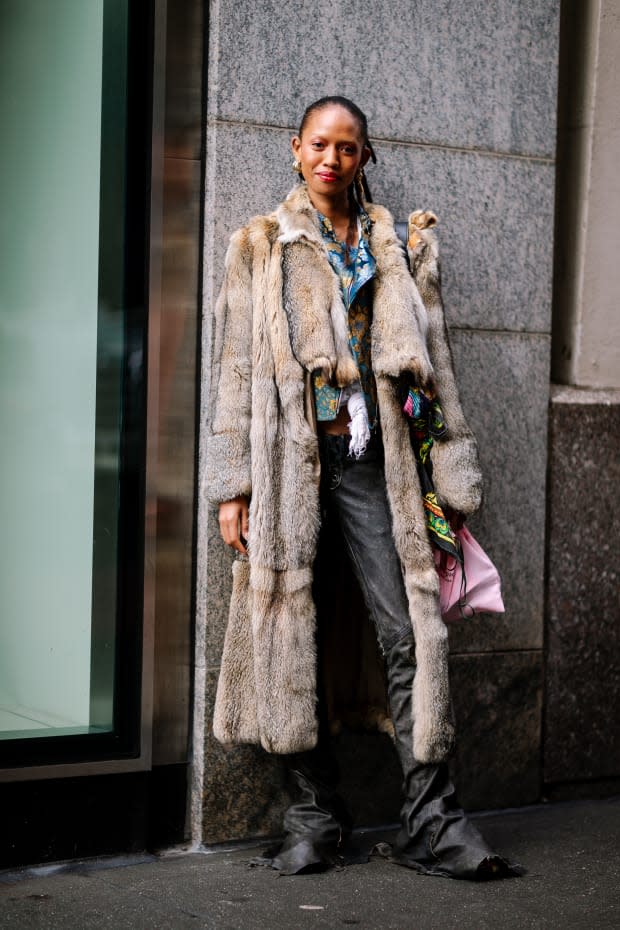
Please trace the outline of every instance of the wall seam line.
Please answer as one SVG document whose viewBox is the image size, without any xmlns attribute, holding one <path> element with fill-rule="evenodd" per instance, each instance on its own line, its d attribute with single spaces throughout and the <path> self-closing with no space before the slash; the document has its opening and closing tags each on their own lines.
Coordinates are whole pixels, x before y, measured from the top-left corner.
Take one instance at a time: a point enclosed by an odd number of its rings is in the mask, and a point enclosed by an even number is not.
<svg viewBox="0 0 620 930">
<path fill-rule="evenodd" d="M 535 162 L 555 166 L 555 157 L 551 155 L 539 155 L 454 145 L 443 143 L 406 140 L 372 134 L 370 138 L 372 142 L 389 144 L 412 148 L 430 149 L 465 154 L 474 154 L 494 158 L 508 158 L 519 161 Z M 219 117 L 207 117 L 207 126 L 237 126 L 245 128 L 266 129 L 286 133 L 297 133 L 297 128 L 288 126 L 245 120 L 226 119 Z"/>
</svg>

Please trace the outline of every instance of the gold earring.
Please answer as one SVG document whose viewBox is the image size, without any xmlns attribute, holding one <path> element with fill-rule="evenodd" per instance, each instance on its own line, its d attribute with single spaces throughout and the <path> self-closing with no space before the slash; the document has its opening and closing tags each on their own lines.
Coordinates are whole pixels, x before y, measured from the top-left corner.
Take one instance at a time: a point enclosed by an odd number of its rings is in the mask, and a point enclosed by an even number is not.
<svg viewBox="0 0 620 930">
<path fill-rule="evenodd" d="M 355 187 L 357 195 L 358 200 L 361 204 L 365 199 L 365 191 L 364 186 L 365 176 L 364 172 L 363 167 L 360 167 L 357 172 L 355 178 Z"/>
<path fill-rule="evenodd" d="M 301 171 L 302 167 L 301 162 L 297 159 L 293 162 L 292 169 L 295 173 L 301 174 Z"/>
</svg>

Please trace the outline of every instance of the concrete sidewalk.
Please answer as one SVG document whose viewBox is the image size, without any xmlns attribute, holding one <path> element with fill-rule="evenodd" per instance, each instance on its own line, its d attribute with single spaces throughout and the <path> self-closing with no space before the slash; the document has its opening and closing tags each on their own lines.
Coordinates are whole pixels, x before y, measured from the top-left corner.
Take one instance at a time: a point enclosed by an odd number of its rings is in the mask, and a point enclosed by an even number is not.
<svg viewBox="0 0 620 930">
<path fill-rule="evenodd" d="M 559 804 L 491 814 L 473 819 L 496 848 L 527 868 L 526 876 L 498 882 L 476 883 L 425 877 L 381 859 L 318 875 L 282 877 L 269 870 L 248 868 L 253 849 L 138 858 L 124 863 L 98 861 L 0 874 L 0 927 L 12 930 L 87 930 L 104 927 L 119 930 L 168 930 L 172 928 L 212 928 L 216 930 L 258 930 L 357 927 L 361 930 L 519 930 L 544 928 L 601 930 L 620 927 L 620 799 Z M 361 839 L 376 841 L 376 834 Z"/>
</svg>

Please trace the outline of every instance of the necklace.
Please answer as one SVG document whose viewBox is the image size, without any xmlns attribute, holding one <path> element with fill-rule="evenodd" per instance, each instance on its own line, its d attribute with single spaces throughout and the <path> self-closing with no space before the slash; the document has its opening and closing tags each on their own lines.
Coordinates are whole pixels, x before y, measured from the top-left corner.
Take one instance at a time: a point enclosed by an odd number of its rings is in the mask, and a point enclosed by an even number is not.
<svg viewBox="0 0 620 930">
<path fill-rule="evenodd" d="M 336 231 L 335 225 L 332 221 L 332 225 L 337 238 L 344 248 L 345 256 L 345 261 L 348 265 L 350 258 L 350 249 L 353 248 L 353 244 L 357 228 L 357 215 L 351 211 L 343 239 L 342 240 Z"/>
</svg>

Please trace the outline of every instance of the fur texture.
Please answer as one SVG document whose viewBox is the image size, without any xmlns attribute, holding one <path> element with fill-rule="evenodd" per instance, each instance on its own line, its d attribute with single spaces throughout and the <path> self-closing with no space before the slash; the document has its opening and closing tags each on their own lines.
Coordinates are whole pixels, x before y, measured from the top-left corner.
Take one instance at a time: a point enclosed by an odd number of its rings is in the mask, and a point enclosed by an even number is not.
<svg viewBox="0 0 620 930">
<path fill-rule="evenodd" d="M 482 504 L 482 477 L 479 467 L 476 441 L 464 418 L 454 375 L 453 362 L 443 308 L 437 239 L 432 229 L 438 221 L 432 212 L 416 211 L 409 216 L 408 254 L 411 271 L 427 311 L 429 321 L 427 339 L 441 401 L 449 431 L 445 441 L 436 444 L 432 450 L 433 478 L 436 491 L 441 502 L 466 515 L 472 515 Z"/>
<path fill-rule="evenodd" d="M 243 494 L 250 496 L 249 561 L 235 562 L 233 594 L 216 701 L 214 731 L 221 742 L 257 742 L 270 752 L 287 753 L 311 749 L 317 738 L 315 608 L 312 597 L 312 571 L 319 529 L 318 444 L 314 426 L 308 416 L 311 371 L 322 369 L 342 386 L 359 377 L 348 343 L 339 282 L 328 262 L 315 214 L 304 186 L 299 186 L 270 217 L 257 217 L 231 238 L 223 287 L 216 308 L 211 422 L 207 454 L 207 490 L 215 503 Z M 470 514 L 481 500 L 475 443 L 462 414 L 455 384 L 440 295 L 437 248 L 428 214 L 412 214 L 410 225 L 411 276 L 388 211 L 371 203 L 367 208 L 372 221 L 370 245 L 377 263 L 373 302 L 372 353 L 385 450 L 385 471 L 396 545 L 402 563 L 416 645 L 417 670 L 414 687 L 413 749 L 418 761 L 445 760 L 453 744 L 447 666 L 448 640 L 438 607 L 438 582 L 428 539 L 408 427 L 397 397 L 396 380 L 405 373 L 424 383 L 436 381 L 451 433 L 432 450 L 437 486 L 443 501 Z"/>
</svg>

